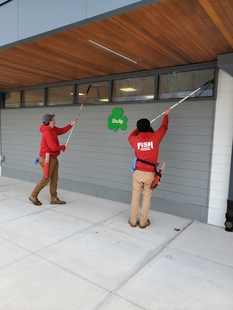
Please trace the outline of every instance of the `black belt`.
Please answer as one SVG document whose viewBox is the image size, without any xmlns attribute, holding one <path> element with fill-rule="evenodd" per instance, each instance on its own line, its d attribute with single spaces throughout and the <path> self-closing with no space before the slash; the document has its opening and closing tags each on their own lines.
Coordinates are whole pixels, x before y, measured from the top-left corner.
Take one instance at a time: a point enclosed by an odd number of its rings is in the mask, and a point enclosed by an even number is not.
<svg viewBox="0 0 233 310">
<path fill-rule="evenodd" d="M 153 163 L 147 161 L 137 158 L 137 161 L 139 161 L 145 164 L 152 166 L 156 168 L 157 165 Z"/>
</svg>

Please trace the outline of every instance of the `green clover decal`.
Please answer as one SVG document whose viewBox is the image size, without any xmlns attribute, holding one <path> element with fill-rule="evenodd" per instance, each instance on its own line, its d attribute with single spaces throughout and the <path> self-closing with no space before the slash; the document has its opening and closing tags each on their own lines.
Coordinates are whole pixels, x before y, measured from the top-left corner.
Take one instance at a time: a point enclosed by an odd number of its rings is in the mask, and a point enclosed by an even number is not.
<svg viewBox="0 0 233 310">
<path fill-rule="evenodd" d="M 108 118 L 108 129 L 113 130 L 114 130 L 115 133 L 119 128 L 124 131 L 127 129 L 127 120 L 128 120 L 126 116 L 122 116 L 123 114 L 123 109 L 121 108 L 114 108 L 112 111 L 112 116 L 111 114 Z"/>
</svg>

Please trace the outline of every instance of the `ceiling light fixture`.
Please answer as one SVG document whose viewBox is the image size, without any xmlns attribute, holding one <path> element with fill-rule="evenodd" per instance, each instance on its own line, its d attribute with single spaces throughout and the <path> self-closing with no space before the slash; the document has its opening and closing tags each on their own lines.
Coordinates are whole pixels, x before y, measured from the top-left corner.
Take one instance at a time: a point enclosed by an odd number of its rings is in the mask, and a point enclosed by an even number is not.
<svg viewBox="0 0 233 310">
<path fill-rule="evenodd" d="M 104 97 L 103 99 L 99 99 L 99 101 L 104 102 L 108 102 L 109 101 L 106 97 L 106 100 Z"/>
<path fill-rule="evenodd" d="M 98 46 L 106 50 L 115 54 L 136 64 L 137 64 L 137 62 L 127 57 L 112 50 L 94 41 L 90 40 L 88 40 L 89 42 Z"/>
<path fill-rule="evenodd" d="M 136 91 L 136 89 L 129 87 L 125 87 L 127 88 L 120 88 L 121 91 L 124 91 L 126 92 L 129 91 L 127 92 Z"/>
<path fill-rule="evenodd" d="M 4 82 L 13 84 L 15 83 L 7 80 L 0 80 L 0 82 Z"/>
</svg>

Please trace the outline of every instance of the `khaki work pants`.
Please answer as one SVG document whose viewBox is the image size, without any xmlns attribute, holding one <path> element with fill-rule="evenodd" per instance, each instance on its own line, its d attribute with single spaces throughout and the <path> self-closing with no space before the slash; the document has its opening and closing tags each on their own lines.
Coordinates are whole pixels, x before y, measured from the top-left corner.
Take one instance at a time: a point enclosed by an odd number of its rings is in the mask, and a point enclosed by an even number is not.
<svg viewBox="0 0 233 310">
<path fill-rule="evenodd" d="M 52 199 L 57 198 L 57 191 L 58 175 L 59 163 L 57 159 L 51 158 L 50 157 L 49 174 L 48 178 L 44 178 L 44 167 L 43 165 L 44 159 L 40 159 L 39 162 L 41 164 L 42 168 L 42 172 L 43 178 L 39 182 L 34 189 L 31 194 L 32 197 L 37 198 L 38 195 L 41 190 L 50 182 L 50 190 L 51 200 L 54 200 Z"/>
<path fill-rule="evenodd" d="M 132 224 L 136 224 L 138 220 L 138 219 L 140 199 L 141 192 L 143 195 L 141 210 L 139 217 L 140 223 L 142 225 L 144 225 L 145 224 L 148 218 L 149 208 L 150 210 L 150 204 L 151 198 L 153 191 L 151 188 L 151 185 L 154 178 L 155 174 L 154 172 L 146 172 L 138 170 L 133 171 L 132 195 L 131 206 L 130 217 L 130 221 Z"/>
</svg>

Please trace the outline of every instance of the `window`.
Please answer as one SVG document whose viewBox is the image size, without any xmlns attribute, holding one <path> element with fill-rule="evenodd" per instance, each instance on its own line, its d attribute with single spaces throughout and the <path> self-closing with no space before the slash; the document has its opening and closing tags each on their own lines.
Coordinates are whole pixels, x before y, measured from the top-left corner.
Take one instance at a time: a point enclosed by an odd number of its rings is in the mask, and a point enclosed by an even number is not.
<svg viewBox="0 0 233 310">
<path fill-rule="evenodd" d="M 132 78 L 132 74 L 127 78 L 127 74 L 110 76 L 102 78 L 96 78 L 94 82 L 86 83 L 87 79 L 77 81 L 62 82 L 54 84 L 42 85 L 44 86 L 27 87 L 25 89 L 9 89 L 1 92 L 0 96 L 2 107 L 8 108 L 19 107 L 37 107 L 46 105 L 51 106 L 81 104 L 84 98 L 85 98 L 85 104 L 96 104 L 100 105 L 104 104 L 137 102 L 153 102 L 156 100 L 182 99 L 190 95 L 194 92 L 191 97 L 200 98 L 207 98 L 212 99 L 216 94 L 215 88 L 217 83 L 208 83 L 200 89 L 199 88 L 207 82 L 214 80 L 216 67 L 213 63 L 196 66 L 185 66 L 172 70 L 174 68 L 154 70 L 146 72 L 135 72 Z M 90 84 L 89 95 L 85 96 Z"/>
<path fill-rule="evenodd" d="M 44 89 L 38 89 L 34 90 L 29 90 L 23 91 L 23 106 L 29 107 L 30 106 L 44 106 Z"/>
<path fill-rule="evenodd" d="M 73 88 L 72 84 L 67 86 L 54 87 L 48 88 L 47 97 L 47 105 L 65 105 L 72 104 L 73 102 Z"/>
<path fill-rule="evenodd" d="M 20 92 L 6 92 L 8 93 L 4 93 L 3 96 L 4 107 L 7 108 L 21 107 L 20 106 Z"/>
<path fill-rule="evenodd" d="M 109 81 L 104 81 L 106 82 L 100 82 L 91 84 L 91 87 L 86 98 L 85 103 L 94 104 L 100 104 L 107 103 L 109 100 Z M 84 98 L 90 83 L 88 84 L 80 84 L 76 85 L 76 98 L 75 102 L 77 103 L 81 103 Z"/>
<path fill-rule="evenodd" d="M 197 89 L 206 82 L 214 78 L 214 68 L 209 69 L 204 69 L 192 71 L 180 72 L 174 72 L 166 74 L 159 75 L 159 86 L 158 99 L 182 98 L 183 98 Z M 213 96 L 213 84 L 209 83 L 206 87 L 204 87 L 191 96 L 193 97 L 208 97 Z"/>
<path fill-rule="evenodd" d="M 141 77 L 124 79 L 116 80 L 113 81 L 113 96 L 112 100 L 113 102 L 132 101 L 147 101 L 153 99 L 154 99 L 155 80 L 155 76 L 148 76 L 144 77 Z"/>
</svg>

